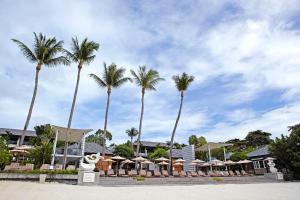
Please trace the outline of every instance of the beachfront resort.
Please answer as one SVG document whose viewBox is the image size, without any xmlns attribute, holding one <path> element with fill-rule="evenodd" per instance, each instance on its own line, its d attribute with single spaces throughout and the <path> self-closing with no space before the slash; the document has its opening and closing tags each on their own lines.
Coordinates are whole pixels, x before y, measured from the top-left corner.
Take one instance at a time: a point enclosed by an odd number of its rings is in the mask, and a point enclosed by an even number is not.
<svg viewBox="0 0 300 200">
<path fill-rule="evenodd" d="M 0 199 L 81 199 L 85 198 L 134 199 L 244 199 L 298 199 L 300 194 L 300 88 L 300 53 L 299 20 L 300 4 L 298 0 L 209 1 L 205 0 L 159 1 L 90 1 L 70 0 L 58 1 L 13 1 L 1 1 L 0 12 L 1 25 L 0 42 L 0 133 Z"/>
</svg>

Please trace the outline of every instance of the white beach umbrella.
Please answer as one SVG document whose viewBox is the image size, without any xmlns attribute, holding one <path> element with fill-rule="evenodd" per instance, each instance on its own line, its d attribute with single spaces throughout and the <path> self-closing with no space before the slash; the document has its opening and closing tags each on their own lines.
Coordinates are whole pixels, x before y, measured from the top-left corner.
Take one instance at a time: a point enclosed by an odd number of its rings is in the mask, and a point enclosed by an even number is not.
<svg viewBox="0 0 300 200">
<path fill-rule="evenodd" d="M 131 160 L 135 161 L 140 162 L 147 160 L 147 159 L 144 158 L 140 156 L 138 157 L 137 157 Z"/>
<path fill-rule="evenodd" d="M 187 161 L 185 160 L 180 158 L 180 159 L 175 160 L 176 163 L 179 163 L 177 162 L 183 163 Z"/>
<path fill-rule="evenodd" d="M 196 160 L 192 160 L 192 163 L 198 163 L 196 164 L 205 163 L 205 161 L 197 159 Z"/>
<path fill-rule="evenodd" d="M 174 166 L 183 166 L 183 163 L 181 162 L 177 162 L 172 165 Z"/>
<path fill-rule="evenodd" d="M 237 163 L 230 160 L 228 160 L 223 163 L 226 165 L 233 165 L 237 164 Z"/>
<path fill-rule="evenodd" d="M 160 165 L 168 165 L 170 164 L 164 161 L 161 162 L 157 164 Z"/>
<path fill-rule="evenodd" d="M 164 157 L 160 157 L 160 158 L 154 160 L 160 162 L 164 161 L 168 161 L 170 160 Z"/>
</svg>

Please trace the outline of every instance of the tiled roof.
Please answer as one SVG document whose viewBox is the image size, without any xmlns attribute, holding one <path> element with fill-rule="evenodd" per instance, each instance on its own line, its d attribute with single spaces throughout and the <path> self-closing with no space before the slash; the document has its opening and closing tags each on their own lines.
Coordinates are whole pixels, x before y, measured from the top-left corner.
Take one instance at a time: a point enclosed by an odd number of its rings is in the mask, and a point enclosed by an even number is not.
<svg viewBox="0 0 300 200">
<path fill-rule="evenodd" d="M 85 153 L 91 153 L 95 154 L 98 153 L 102 153 L 102 146 L 99 145 L 99 144 L 92 142 L 86 142 L 85 145 Z M 71 145 L 70 144 L 69 149 L 79 149 L 79 145 L 77 143 L 75 144 Z M 106 154 L 112 155 L 113 153 L 110 149 L 106 148 L 105 153 Z"/>
<path fill-rule="evenodd" d="M 266 146 L 262 147 L 254 151 L 247 154 L 247 156 L 251 158 L 251 157 L 264 156 L 269 155 L 270 153 L 268 147 L 269 146 Z"/>
<path fill-rule="evenodd" d="M 159 146 L 164 147 L 168 147 L 168 144 L 166 143 L 157 142 L 145 141 L 141 141 L 139 142 L 143 145 L 141 146 L 150 147 L 155 147 Z M 136 140 L 134 143 L 135 147 L 137 144 Z"/>
<path fill-rule="evenodd" d="M 7 133 L 7 131 L 11 133 L 13 135 L 21 136 L 23 131 L 24 130 L 18 129 L 2 128 L 0 128 L 0 135 L 6 135 Z M 25 132 L 25 136 L 34 137 L 36 137 L 36 135 L 35 131 L 28 130 Z"/>
</svg>

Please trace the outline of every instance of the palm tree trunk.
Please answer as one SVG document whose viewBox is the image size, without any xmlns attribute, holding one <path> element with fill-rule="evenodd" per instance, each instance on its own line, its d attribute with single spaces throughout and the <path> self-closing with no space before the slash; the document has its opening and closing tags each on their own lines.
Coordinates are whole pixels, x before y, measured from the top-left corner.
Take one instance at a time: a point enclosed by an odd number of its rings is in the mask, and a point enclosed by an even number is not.
<svg viewBox="0 0 300 200">
<path fill-rule="evenodd" d="M 107 128 L 108 114 L 109 106 L 110 102 L 111 88 L 108 88 L 107 93 L 107 102 L 105 116 L 104 128 L 103 141 L 102 152 L 102 156 L 105 157 L 106 137 Z"/>
<path fill-rule="evenodd" d="M 131 138 L 131 147 L 133 150 L 133 136 L 129 137 Z"/>
<path fill-rule="evenodd" d="M 170 147 L 169 162 L 170 163 L 169 168 L 169 173 L 172 174 L 172 158 L 173 146 L 175 134 L 177 127 L 181 114 L 183 102 L 183 96 L 184 98 L 183 91 L 181 91 L 181 100 L 178 114 L 173 130 L 171 138 Z"/>
<path fill-rule="evenodd" d="M 36 68 L 35 80 L 35 84 L 32 98 L 28 113 L 26 121 L 24 126 L 24 130 L 23 128 L 21 139 L 19 143 L 19 146 L 22 146 L 23 143 L 25 138 L 25 134 L 29 124 L 31 118 L 32 112 L 34 105 L 37 92 L 38 84 L 39 72 L 41 68 L 41 65 L 38 65 Z"/>
<path fill-rule="evenodd" d="M 75 88 L 75 90 L 72 103 L 71 109 L 68 122 L 67 130 L 67 134 L 65 140 L 64 152 L 63 163 L 63 169 L 65 169 L 67 161 L 67 157 L 68 141 L 68 136 L 70 127 L 71 127 L 73 115 L 76 101 L 79 85 L 80 79 L 80 75 L 82 67 L 82 66 L 79 65 L 78 68 L 77 80 Z"/>
<path fill-rule="evenodd" d="M 140 145 L 141 132 L 142 128 L 143 115 L 144 111 L 144 98 L 145 90 L 143 87 L 142 91 L 141 106 L 141 112 L 140 116 L 139 131 L 137 141 L 137 142 L 136 156 L 138 156 L 139 155 Z"/>
</svg>

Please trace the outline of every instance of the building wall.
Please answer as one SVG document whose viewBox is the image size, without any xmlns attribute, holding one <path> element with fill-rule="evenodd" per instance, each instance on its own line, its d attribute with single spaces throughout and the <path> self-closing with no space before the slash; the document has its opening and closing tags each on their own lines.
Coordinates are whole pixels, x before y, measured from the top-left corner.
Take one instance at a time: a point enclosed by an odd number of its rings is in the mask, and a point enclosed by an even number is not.
<svg viewBox="0 0 300 200">
<path fill-rule="evenodd" d="M 194 145 L 190 145 L 183 147 L 182 150 L 183 159 L 187 161 L 184 164 L 184 170 L 187 171 L 191 171 L 195 170 L 195 167 L 190 165 L 189 164 L 193 161 L 191 160 L 195 160 L 195 150 Z"/>
</svg>

